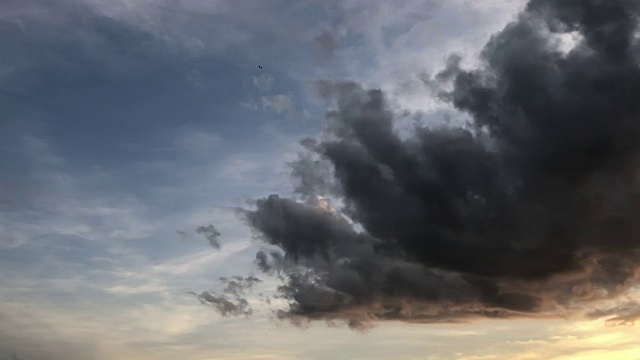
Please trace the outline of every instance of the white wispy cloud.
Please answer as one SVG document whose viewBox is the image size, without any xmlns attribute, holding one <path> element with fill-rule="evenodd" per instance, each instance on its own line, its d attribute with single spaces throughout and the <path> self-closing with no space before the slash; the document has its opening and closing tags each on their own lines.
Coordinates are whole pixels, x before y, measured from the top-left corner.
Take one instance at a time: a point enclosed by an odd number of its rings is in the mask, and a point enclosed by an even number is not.
<svg viewBox="0 0 640 360">
<path fill-rule="evenodd" d="M 271 89 L 273 85 L 274 80 L 272 76 L 263 74 L 256 76 L 252 77 L 252 83 L 255 88 L 262 92 L 268 93 L 271 92 Z"/>
<path fill-rule="evenodd" d="M 279 114 L 286 112 L 290 112 L 294 110 L 294 103 L 291 96 L 286 95 L 282 94 L 272 95 L 273 96 L 262 97 L 262 104 L 263 108 L 267 108 L 272 110 Z"/>
<path fill-rule="evenodd" d="M 129 240 L 143 238 L 150 235 L 154 228 L 153 221 L 148 218 L 146 206 L 130 194 L 113 194 L 109 196 L 84 192 L 83 188 L 94 187 L 101 181 L 108 179 L 108 175 L 100 172 L 94 173 L 73 173 L 67 163 L 50 145 L 46 139 L 33 135 L 24 135 L 22 145 L 19 152 L 23 157 L 24 162 L 31 165 L 27 184 L 34 189 L 20 198 L 10 212 L 0 213 L 0 228 L 4 230 L 0 245 L 7 247 L 20 246 L 41 236 L 54 234 L 63 235 L 73 235 L 96 241 L 101 240 Z"/>
<path fill-rule="evenodd" d="M 222 139 L 220 135 L 208 132 L 201 129 L 182 129 L 177 135 L 175 141 L 175 147 L 177 151 L 192 156 L 200 157 L 201 156 L 211 156 L 216 151 L 220 144 Z"/>
<path fill-rule="evenodd" d="M 157 276 L 170 275 L 174 276 L 179 275 L 183 276 L 186 275 L 193 276 L 198 275 L 212 266 L 219 266 L 224 260 L 228 259 L 239 252 L 250 247 L 251 243 L 248 241 L 236 241 L 225 246 L 219 251 L 213 252 L 209 250 L 200 252 L 196 254 L 191 254 L 174 259 L 164 261 L 160 264 L 153 265 L 150 269 L 151 273 Z"/>
</svg>

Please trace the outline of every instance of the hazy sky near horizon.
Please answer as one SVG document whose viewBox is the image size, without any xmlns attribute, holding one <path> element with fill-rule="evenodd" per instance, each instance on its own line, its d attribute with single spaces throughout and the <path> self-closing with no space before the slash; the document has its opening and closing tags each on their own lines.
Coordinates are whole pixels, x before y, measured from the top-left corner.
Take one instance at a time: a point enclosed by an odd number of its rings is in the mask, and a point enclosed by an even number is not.
<svg viewBox="0 0 640 360">
<path fill-rule="evenodd" d="M 436 100 L 420 78 L 442 69 L 449 54 L 458 52 L 469 66 L 490 37 L 515 18 L 526 2 L 506 0 L 293 1 L 277 0 L 5 0 L 0 2 L 0 289 L 0 360 L 9 359 L 449 359 L 640 359 L 639 328 L 605 326 L 604 320 L 483 320 L 462 324 L 411 324 L 384 321 L 365 334 L 316 322 L 307 330 L 271 320 L 268 309 L 251 294 L 254 313 L 250 318 L 224 317 L 189 294 L 216 287 L 219 277 L 257 273 L 254 258 L 259 247 L 250 230 L 237 216 L 233 208 L 272 193 L 293 194 L 294 187 L 287 164 L 302 149 L 298 140 L 322 132 L 327 104 L 312 87 L 315 80 L 351 80 L 384 90 L 394 108 L 419 115 L 423 123 L 443 123 L 451 109 Z M 220 233 L 220 249 L 213 248 L 196 228 L 212 224 Z"/>
</svg>

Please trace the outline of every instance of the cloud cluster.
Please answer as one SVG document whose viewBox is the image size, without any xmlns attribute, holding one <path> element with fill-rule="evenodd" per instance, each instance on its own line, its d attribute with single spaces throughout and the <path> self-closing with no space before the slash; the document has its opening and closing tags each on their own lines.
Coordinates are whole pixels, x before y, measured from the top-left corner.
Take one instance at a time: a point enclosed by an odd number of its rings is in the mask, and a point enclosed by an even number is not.
<svg viewBox="0 0 640 360">
<path fill-rule="evenodd" d="M 220 283 L 225 286 L 220 292 L 212 291 L 205 291 L 199 294 L 189 290 L 188 293 L 196 297 L 201 303 L 213 307 L 221 316 L 247 316 L 251 315 L 253 311 L 246 297 L 246 291 L 251 289 L 256 284 L 262 281 L 254 276 L 243 277 L 235 276 L 230 279 L 224 277 L 220 278 Z"/>
<path fill-rule="evenodd" d="M 594 301 L 615 298 L 637 284 L 640 277 L 640 230 L 637 219 L 640 214 L 640 193 L 637 168 L 640 152 L 640 104 L 635 97 L 640 90 L 638 23 L 640 5 L 632 1 L 563 0 L 531 0 L 518 19 L 493 36 L 483 49 L 480 68 L 462 69 L 460 58 L 452 57 L 447 68 L 433 79 L 442 89 L 437 95 L 471 117 L 466 126 L 417 127 L 408 139 L 400 138 L 394 129 L 394 114 L 387 105 L 383 91 L 365 89 L 354 83 L 322 84 L 322 96 L 334 98 L 338 108 L 327 113 L 325 133 L 320 139 L 302 141 L 309 151 L 293 169 L 300 180 L 299 192 L 310 197 L 330 193 L 340 197 L 345 205 L 336 212 L 275 195 L 259 200 L 256 209 L 243 211 L 244 218 L 265 242 L 283 250 L 284 258 L 261 252 L 256 256 L 260 268 L 267 273 L 277 267 L 287 282 L 279 291 L 291 303 L 281 317 L 347 321 L 354 328 L 374 320 L 393 319 L 424 322 L 457 321 L 478 317 L 546 316 L 571 313 Z M 331 172 L 322 171 L 303 161 L 319 161 L 329 165 Z M 569 36 L 574 40 L 569 46 L 557 40 Z"/>
</svg>

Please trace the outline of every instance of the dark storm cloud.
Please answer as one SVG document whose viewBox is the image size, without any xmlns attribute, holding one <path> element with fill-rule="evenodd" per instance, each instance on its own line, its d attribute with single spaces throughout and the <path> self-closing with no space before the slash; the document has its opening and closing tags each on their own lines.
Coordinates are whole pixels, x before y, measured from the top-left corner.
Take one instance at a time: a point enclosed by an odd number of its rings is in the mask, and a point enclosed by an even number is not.
<svg viewBox="0 0 640 360">
<path fill-rule="evenodd" d="M 200 226 L 195 229 L 196 233 L 204 236 L 205 238 L 214 249 L 220 249 L 221 245 L 219 241 L 221 234 L 212 224 L 207 226 Z"/>
<path fill-rule="evenodd" d="M 431 80 L 453 89 L 439 95 L 472 118 L 467 127 L 416 127 L 412 137 L 403 141 L 393 130 L 394 117 L 381 90 L 366 90 L 354 83 L 317 82 L 320 96 L 335 100 L 336 109 L 327 113 L 325 135 L 318 141 L 307 139 L 303 144 L 309 151 L 293 168 L 302 195 L 316 195 L 334 184 L 345 205 L 337 212 L 273 195 L 257 202 L 257 209 L 243 212 L 247 221 L 266 241 L 284 251 L 284 260 L 276 261 L 261 251 L 255 261 L 264 272 L 271 272 L 275 263 L 282 264 L 287 281 L 279 290 L 291 305 L 279 314 L 285 318 L 344 320 L 355 328 L 374 320 L 395 319 L 423 322 L 458 321 L 476 317 L 544 316 L 579 311 L 582 305 L 604 299 L 612 299 L 637 284 L 640 277 L 640 197 L 637 167 L 640 151 L 640 68 L 638 64 L 638 6 L 636 1 L 554 1 L 532 0 L 518 19 L 492 38 L 482 53 L 483 66 L 475 70 L 462 69 L 460 58 L 452 57 L 444 71 Z M 568 53 L 557 46 L 554 37 L 569 32 L 579 33 L 578 42 Z M 329 173 L 319 168 L 322 161 L 331 165 Z"/>
</svg>

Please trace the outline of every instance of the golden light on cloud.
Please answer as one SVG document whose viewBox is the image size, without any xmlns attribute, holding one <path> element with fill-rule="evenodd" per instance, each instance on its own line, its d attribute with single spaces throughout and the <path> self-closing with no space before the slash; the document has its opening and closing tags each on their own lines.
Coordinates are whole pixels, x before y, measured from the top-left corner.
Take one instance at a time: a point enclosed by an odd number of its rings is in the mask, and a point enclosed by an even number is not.
<svg viewBox="0 0 640 360">
<path fill-rule="evenodd" d="M 334 209 L 326 198 L 322 196 L 318 195 L 317 197 L 316 195 L 316 206 L 325 211 L 329 213 L 335 213 L 335 209 Z"/>
<path fill-rule="evenodd" d="M 503 346 L 497 346 L 488 354 L 474 354 L 455 358 L 459 360 L 494 360 L 502 359 L 525 360 L 545 359 L 556 360 L 627 360 L 640 359 L 640 328 L 632 327 L 613 327 L 605 326 L 601 320 L 584 322 L 571 322 L 564 325 L 554 321 L 555 326 L 549 326 L 549 333 L 548 337 L 532 340 L 513 340 L 505 338 L 498 341 Z M 545 321 L 539 321 L 536 326 L 543 330 L 550 323 Z M 510 337 L 523 337 L 522 333 L 515 331 Z M 487 344 L 491 343 L 488 338 Z"/>
</svg>

